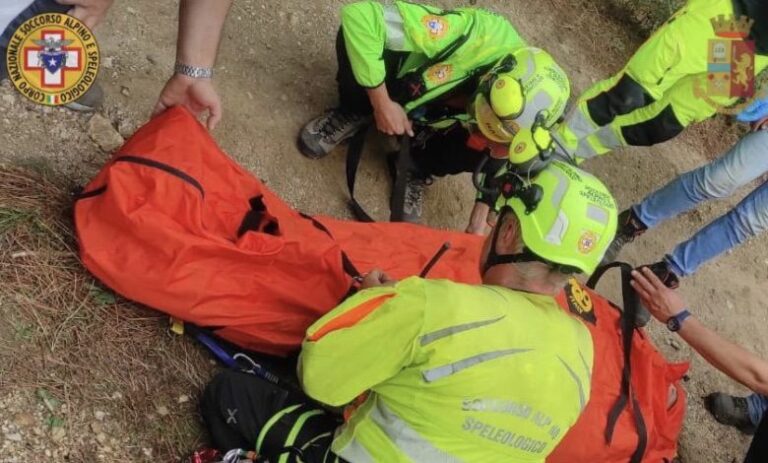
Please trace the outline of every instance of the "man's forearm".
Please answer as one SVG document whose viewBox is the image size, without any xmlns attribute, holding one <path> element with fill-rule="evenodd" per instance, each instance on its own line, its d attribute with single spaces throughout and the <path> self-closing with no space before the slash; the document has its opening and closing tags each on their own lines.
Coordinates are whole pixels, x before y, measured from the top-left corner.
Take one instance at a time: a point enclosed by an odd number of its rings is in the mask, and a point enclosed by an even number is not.
<svg viewBox="0 0 768 463">
<path fill-rule="evenodd" d="M 391 101 L 391 99 L 389 96 L 387 88 L 385 84 L 382 84 L 374 88 L 366 89 L 369 99 L 374 110 Z"/>
<path fill-rule="evenodd" d="M 679 333 L 687 343 L 711 364 L 723 373 L 754 391 L 763 394 L 768 394 L 768 362 L 738 345 L 727 340 L 705 326 L 696 319 L 692 317 L 685 321 Z"/>
<path fill-rule="evenodd" d="M 179 26 L 177 46 L 177 61 L 189 65 L 203 67 L 213 67 L 215 62 L 222 31 L 232 0 L 181 0 L 179 14 Z"/>
</svg>

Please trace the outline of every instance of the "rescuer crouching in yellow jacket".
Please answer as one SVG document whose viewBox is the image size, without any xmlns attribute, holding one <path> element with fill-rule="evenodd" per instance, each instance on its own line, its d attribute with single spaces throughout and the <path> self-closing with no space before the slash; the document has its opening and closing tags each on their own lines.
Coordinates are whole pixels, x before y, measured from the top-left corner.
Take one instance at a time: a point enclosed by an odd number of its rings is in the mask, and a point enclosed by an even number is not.
<svg viewBox="0 0 768 463">
<path fill-rule="evenodd" d="M 712 117 L 720 108 L 737 103 L 740 96 L 749 96 L 750 80 L 768 66 L 768 3 L 763 0 L 688 0 L 685 6 L 678 11 L 639 48 L 621 71 L 612 77 L 599 82 L 584 92 L 557 131 L 556 137 L 568 155 L 583 160 L 604 154 L 623 146 L 650 146 L 675 138 L 689 125 Z M 754 51 L 747 50 L 752 46 L 744 42 L 752 41 Z"/>
<path fill-rule="evenodd" d="M 309 400 L 286 392 L 260 378 L 231 372 L 216 377 L 206 394 L 223 416 L 205 417 L 208 421 L 225 419 L 224 410 L 240 410 L 231 429 L 251 442 L 257 453 L 270 461 L 346 462 L 493 462 L 542 463 L 576 421 L 589 400 L 594 347 L 588 330 L 558 306 L 554 297 L 574 273 L 590 274 L 597 267 L 617 227 L 615 200 L 599 180 L 580 169 L 554 161 L 532 181 L 511 173 L 501 178 L 503 185 L 496 206 L 500 215 L 483 248 L 481 262 L 466 262 L 480 267 L 484 284 L 472 285 L 413 277 L 395 283 L 376 270 L 367 275 L 360 291 L 308 328 L 299 363 L 299 376 L 305 393 L 317 402 L 336 407 L 346 406 L 344 423 Z"/>
</svg>

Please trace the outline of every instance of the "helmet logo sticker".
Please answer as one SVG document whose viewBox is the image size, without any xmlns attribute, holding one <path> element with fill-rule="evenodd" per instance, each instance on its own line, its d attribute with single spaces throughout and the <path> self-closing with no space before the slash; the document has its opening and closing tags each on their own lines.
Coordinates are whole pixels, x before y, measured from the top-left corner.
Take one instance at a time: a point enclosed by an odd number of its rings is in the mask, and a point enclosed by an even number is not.
<svg viewBox="0 0 768 463">
<path fill-rule="evenodd" d="M 578 242 L 578 250 L 583 254 L 589 254 L 594 248 L 597 242 L 598 238 L 594 232 L 590 231 L 585 231 L 581 236 Z"/>
<path fill-rule="evenodd" d="M 515 154 L 519 154 L 525 151 L 527 147 L 527 143 L 523 142 L 521 142 L 515 146 L 514 151 Z"/>
<path fill-rule="evenodd" d="M 429 33 L 430 38 L 436 40 L 441 38 L 448 32 L 449 26 L 447 22 L 442 18 L 438 16 L 432 15 L 428 15 L 423 18 L 422 22 L 427 29 Z"/>
<path fill-rule="evenodd" d="M 506 80 L 502 79 L 497 79 L 495 86 L 497 89 L 501 89 L 505 87 L 506 83 Z"/>
<path fill-rule="evenodd" d="M 453 70 L 453 66 L 450 64 L 444 64 L 440 63 L 432 66 L 426 72 L 425 78 L 427 82 L 433 85 L 440 85 L 446 82 L 451 78 Z"/>
</svg>

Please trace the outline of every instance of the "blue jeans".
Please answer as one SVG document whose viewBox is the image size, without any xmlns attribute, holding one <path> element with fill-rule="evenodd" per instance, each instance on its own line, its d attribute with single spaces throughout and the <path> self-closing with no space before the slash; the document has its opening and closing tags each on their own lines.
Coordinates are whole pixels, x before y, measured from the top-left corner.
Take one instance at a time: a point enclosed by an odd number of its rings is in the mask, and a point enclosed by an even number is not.
<svg viewBox="0 0 768 463">
<path fill-rule="evenodd" d="M 768 172 L 768 131 L 758 131 L 745 136 L 720 158 L 711 163 L 679 176 L 662 188 L 652 193 L 633 209 L 638 218 L 650 229 L 664 220 L 676 216 L 693 208 L 703 201 L 731 196 L 738 188 L 748 184 Z M 693 237 L 679 244 L 665 258 L 673 272 L 679 276 L 690 276 L 703 264 L 724 252 L 735 247 L 768 228 L 768 183 L 764 183 L 753 191 L 734 208 L 697 232 Z"/>
<path fill-rule="evenodd" d="M 754 393 L 747 398 L 749 416 L 751 421 L 754 425 L 758 425 L 761 422 L 766 410 L 768 410 L 768 397 L 756 393 Z"/>
</svg>

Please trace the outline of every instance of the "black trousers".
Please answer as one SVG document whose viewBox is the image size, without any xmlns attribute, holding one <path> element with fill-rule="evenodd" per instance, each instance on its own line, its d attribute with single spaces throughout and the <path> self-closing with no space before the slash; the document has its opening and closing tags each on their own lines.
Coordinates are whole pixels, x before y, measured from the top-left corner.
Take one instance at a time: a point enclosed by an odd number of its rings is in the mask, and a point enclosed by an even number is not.
<svg viewBox="0 0 768 463">
<path fill-rule="evenodd" d="M 439 177 L 474 171 L 483 157 L 485 153 L 467 147 L 468 131 L 457 123 L 447 129 L 438 130 L 428 136 L 417 134 L 417 139 L 423 137 L 426 141 L 412 150 L 412 156 L 417 169 L 422 175 Z M 340 106 L 342 110 L 364 115 L 371 115 L 373 111 L 365 88 L 356 82 L 342 32 L 340 28 L 336 41 L 336 50 L 338 66 L 337 79 Z M 387 77 L 385 81 L 390 96 L 396 101 L 400 101 L 398 95 L 404 95 L 406 90 L 401 88 L 396 77 L 404 61 L 408 57 L 407 53 L 385 50 L 383 57 Z M 504 161 L 493 160 L 486 165 L 484 173 L 492 175 L 503 165 Z M 434 131 L 427 127 L 421 127 L 418 131 Z M 466 91 L 466 87 L 457 91 Z M 451 92 L 455 96 L 457 92 Z"/>
<path fill-rule="evenodd" d="M 763 463 L 768 462 L 768 416 L 764 417 L 754 436 L 744 463 Z"/>
<path fill-rule="evenodd" d="M 0 31 L 0 79 L 7 78 L 6 59 L 7 47 L 13 34 L 18 27 L 26 21 L 36 15 L 46 13 L 65 13 L 72 7 L 68 5 L 62 5 L 53 0 L 36 0 L 12 20 L 4 31 Z"/>
<path fill-rule="evenodd" d="M 251 374 L 228 370 L 219 374 L 208 384 L 201 400 L 201 412 L 215 447 L 224 453 L 233 449 L 255 450 L 259 434 L 272 417 L 290 407 L 298 405 L 295 409 L 275 421 L 266 432 L 260 450 L 260 455 L 266 460 L 277 461 L 281 455 L 288 454 L 290 462 L 295 462 L 299 456 L 304 463 L 321 463 L 344 462 L 329 450 L 335 431 L 342 422 L 341 418 L 315 405 L 303 394 L 286 390 Z M 311 415 L 300 427 L 293 443 L 287 443 L 288 436 L 301 416 Z"/>
</svg>

